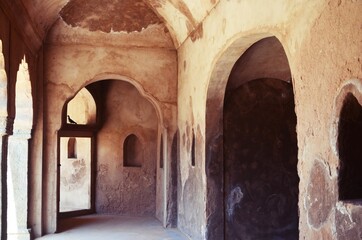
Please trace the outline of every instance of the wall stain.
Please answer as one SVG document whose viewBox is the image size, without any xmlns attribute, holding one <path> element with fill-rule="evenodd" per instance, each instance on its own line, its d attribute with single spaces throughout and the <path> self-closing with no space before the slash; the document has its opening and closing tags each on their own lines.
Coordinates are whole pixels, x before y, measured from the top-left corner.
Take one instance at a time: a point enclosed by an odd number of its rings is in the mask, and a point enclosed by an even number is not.
<svg viewBox="0 0 362 240">
<path fill-rule="evenodd" d="M 238 186 L 231 190 L 229 195 L 227 198 L 227 215 L 229 219 L 229 221 L 232 221 L 232 218 L 234 214 L 234 210 L 238 205 L 241 201 L 244 195 L 242 192 L 240 187 Z"/>
</svg>

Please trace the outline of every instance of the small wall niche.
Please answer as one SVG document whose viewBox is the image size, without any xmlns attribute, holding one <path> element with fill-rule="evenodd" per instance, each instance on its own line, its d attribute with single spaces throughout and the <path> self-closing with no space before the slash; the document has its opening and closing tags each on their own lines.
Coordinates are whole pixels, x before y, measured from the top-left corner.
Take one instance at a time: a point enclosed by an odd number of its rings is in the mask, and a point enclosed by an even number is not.
<svg viewBox="0 0 362 240">
<path fill-rule="evenodd" d="M 159 167 L 162 168 L 163 168 L 164 163 L 163 150 L 163 136 L 161 135 L 160 141 L 160 145 L 159 160 Z"/>
<path fill-rule="evenodd" d="M 71 159 L 77 158 L 77 143 L 76 138 L 72 137 L 70 137 L 68 141 L 68 158 L 73 158 Z"/>
<path fill-rule="evenodd" d="M 193 130 L 192 132 L 192 138 L 191 153 L 191 166 L 193 166 L 194 168 L 195 164 L 195 153 L 196 149 L 194 148 L 196 148 L 195 143 L 195 134 Z"/>
<path fill-rule="evenodd" d="M 340 114 L 338 129 L 338 137 L 337 144 L 340 161 L 340 165 L 338 181 L 339 193 L 339 200 L 351 200 L 362 199 L 362 160 L 361 162 L 362 152 L 361 144 L 362 138 L 362 108 L 355 96 L 351 92 L 345 97 Z"/>
<path fill-rule="evenodd" d="M 131 134 L 126 137 L 126 138 L 124 142 L 123 151 L 123 166 L 126 167 L 142 167 L 143 156 L 142 152 L 143 152 L 142 148 L 141 143 L 135 134 Z"/>
</svg>

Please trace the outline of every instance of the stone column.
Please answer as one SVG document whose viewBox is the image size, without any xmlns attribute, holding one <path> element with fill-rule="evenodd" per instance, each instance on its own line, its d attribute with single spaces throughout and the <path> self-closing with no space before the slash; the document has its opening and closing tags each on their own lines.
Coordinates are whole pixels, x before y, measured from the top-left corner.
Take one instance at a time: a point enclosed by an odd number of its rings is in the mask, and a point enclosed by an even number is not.
<svg viewBox="0 0 362 240">
<path fill-rule="evenodd" d="M 0 240 L 6 240 L 7 230 L 7 180 L 6 182 L 7 176 L 7 150 L 8 136 L 12 131 L 13 120 L 7 117 L 0 117 Z"/>
<path fill-rule="evenodd" d="M 13 135 L 9 136 L 8 145 L 8 154 L 7 185 L 8 204 L 7 215 L 7 230 L 8 240 L 30 240 L 30 235 L 29 230 L 27 227 L 28 205 L 28 161 L 29 157 L 28 149 L 29 143 L 28 141 L 31 137 L 31 130 L 25 129 L 15 130 L 14 131 Z"/>
</svg>

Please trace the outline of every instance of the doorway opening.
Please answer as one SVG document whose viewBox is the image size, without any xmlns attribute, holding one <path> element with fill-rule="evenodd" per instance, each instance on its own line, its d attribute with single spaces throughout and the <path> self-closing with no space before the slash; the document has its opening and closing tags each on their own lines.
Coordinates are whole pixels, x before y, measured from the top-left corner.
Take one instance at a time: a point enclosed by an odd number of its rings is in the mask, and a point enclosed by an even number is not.
<svg viewBox="0 0 362 240">
<path fill-rule="evenodd" d="M 62 118 L 62 129 L 58 132 L 59 166 L 59 208 L 59 218 L 65 218 L 94 213 L 99 214 L 116 214 L 122 216 L 155 217 L 157 205 L 156 198 L 156 189 L 161 186 L 156 186 L 156 174 L 158 147 L 158 132 L 159 125 L 157 112 L 151 101 L 141 94 L 136 87 L 126 81 L 114 80 L 101 80 L 88 85 L 78 92 L 64 107 Z M 58 230 L 63 230 L 66 219 L 61 219 L 58 226 Z"/>
<path fill-rule="evenodd" d="M 298 186 L 299 180 L 296 169 L 297 165 L 297 150 L 295 126 L 296 122 L 292 89 L 289 83 L 273 79 L 258 79 L 244 84 L 229 94 L 225 100 L 224 111 L 224 169 L 225 239 L 243 239 L 243 236 L 248 236 L 252 239 L 298 239 Z"/>
<path fill-rule="evenodd" d="M 299 220 L 298 211 L 299 179 L 297 171 L 297 152 L 296 115 L 294 109 L 294 97 L 289 64 L 283 47 L 276 37 L 267 37 L 253 43 L 248 38 L 238 40 L 230 46 L 220 58 L 212 75 L 207 104 L 206 127 L 206 164 L 208 199 L 207 210 L 210 214 L 207 235 L 209 239 L 298 239 L 299 231 L 298 226 Z M 223 210 L 214 207 L 224 205 Z M 216 189 L 223 189 L 222 193 Z"/>
<path fill-rule="evenodd" d="M 95 178 L 94 174 L 95 164 L 95 146 L 94 148 L 95 141 L 94 134 L 97 128 L 96 122 L 97 112 L 96 103 L 91 93 L 86 88 L 82 88 L 68 103 L 66 103 L 62 117 L 63 122 L 62 127 L 58 133 L 58 193 L 59 197 L 58 206 L 58 213 L 60 218 L 89 214 L 95 212 L 94 203 L 95 193 L 94 186 Z"/>
</svg>

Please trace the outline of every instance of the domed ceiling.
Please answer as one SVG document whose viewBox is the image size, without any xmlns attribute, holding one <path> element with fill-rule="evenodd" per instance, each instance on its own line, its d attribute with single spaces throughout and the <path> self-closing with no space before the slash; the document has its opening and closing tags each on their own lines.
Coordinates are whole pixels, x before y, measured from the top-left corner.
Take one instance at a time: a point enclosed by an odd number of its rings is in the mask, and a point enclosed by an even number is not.
<svg viewBox="0 0 362 240">
<path fill-rule="evenodd" d="M 116 32 L 139 32 L 151 25 L 158 24 L 164 24 L 170 33 L 176 48 L 189 36 L 198 35 L 194 33 L 202 29 L 201 22 L 212 10 L 217 4 L 219 0 L 45 0 L 4 0 L 4 4 L 11 8 L 20 8 L 24 12 L 23 17 L 27 19 L 31 26 L 26 26 L 25 28 L 31 27 L 38 38 L 40 43 L 45 39 L 48 32 L 59 19 L 63 19 L 65 23 L 73 27 L 77 27 L 87 29 L 90 31 L 99 31 L 107 33 Z"/>
<path fill-rule="evenodd" d="M 159 18 L 148 5 L 141 0 L 126 1 L 122 0 L 72 0 L 60 11 L 60 15 L 65 22 L 73 27 L 80 27 L 85 28 L 91 31 L 114 32 L 131 32 L 135 31 L 140 32 L 149 25 L 162 23 Z"/>
</svg>

